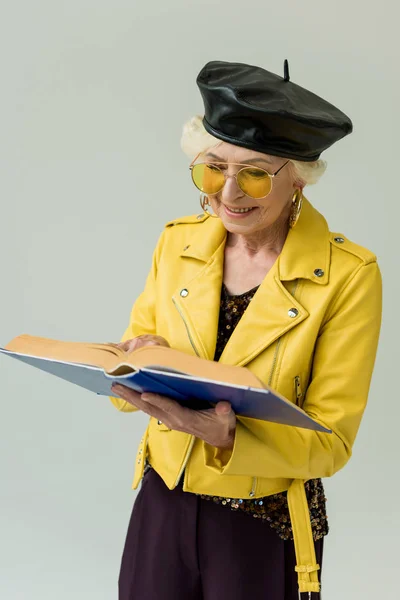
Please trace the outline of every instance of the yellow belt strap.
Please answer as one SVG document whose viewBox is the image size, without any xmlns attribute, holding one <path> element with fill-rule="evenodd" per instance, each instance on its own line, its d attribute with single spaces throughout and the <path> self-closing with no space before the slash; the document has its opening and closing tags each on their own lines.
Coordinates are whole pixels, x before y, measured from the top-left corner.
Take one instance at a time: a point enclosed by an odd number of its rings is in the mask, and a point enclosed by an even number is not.
<svg viewBox="0 0 400 600">
<path fill-rule="evenodd" d="M 316 562 L 315 547 L 312 533 L 309 509 L 303 480 L 296 479 L 292 483 L 288 490 L 287 497 L 293 532 L 296 558 L 297 564 L 295 569 L 298 574 L 298 580 L 299 592 L 320 592 L 320 584 L 318 578 L 318 571 L 321 567 Z"/>
</svg>

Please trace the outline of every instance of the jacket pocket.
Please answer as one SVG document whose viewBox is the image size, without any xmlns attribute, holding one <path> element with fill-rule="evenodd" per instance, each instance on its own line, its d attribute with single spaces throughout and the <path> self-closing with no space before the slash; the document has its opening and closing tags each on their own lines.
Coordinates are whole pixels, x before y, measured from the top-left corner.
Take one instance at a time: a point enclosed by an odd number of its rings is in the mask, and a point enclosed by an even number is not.
<svg viewBox="0 0 400 600">
<path fill-rule="evenodd" d="M 301 407 L 302 403 L 303 395 L 300 376 L 296 376 L 294 379 L 294 398 L 295 404 Z"/>
</svg>

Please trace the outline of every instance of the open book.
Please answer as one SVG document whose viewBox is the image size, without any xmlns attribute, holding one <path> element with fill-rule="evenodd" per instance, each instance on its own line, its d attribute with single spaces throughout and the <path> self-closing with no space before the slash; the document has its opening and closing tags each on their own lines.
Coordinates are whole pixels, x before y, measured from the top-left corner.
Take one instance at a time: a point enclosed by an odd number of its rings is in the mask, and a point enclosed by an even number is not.
<svg viewBox="0 0 400 600">
<path fill-rule="evenodd" d="M 266 386 L 247 368 L 228 365 L 190 355 L 174 349 L 160 346 L 147 346 L 127 353 L 115 344 L 102 344 L 67 342 L 25 335 L 14 338 L 5 348 L 0 348 L 0 352 L 101 395 L 117 396 L 111 389 L 111 384 L 116 381 L 139 392 L 151 392 L 169 396 L 187 407 L 195 409 L 211 407 L 221 400 L 228 400 L 237 415 L 305 428 L 327 433 L 332 432 L 311 418 L 306 412 Z"/>
</svg>

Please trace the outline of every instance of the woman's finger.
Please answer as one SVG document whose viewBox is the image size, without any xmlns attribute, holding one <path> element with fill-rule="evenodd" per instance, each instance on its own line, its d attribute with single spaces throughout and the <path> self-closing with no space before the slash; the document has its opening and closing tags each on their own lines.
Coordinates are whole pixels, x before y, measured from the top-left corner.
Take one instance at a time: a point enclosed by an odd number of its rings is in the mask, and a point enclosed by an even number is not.
<svg viewBox="0 0 400 600">
<path fill-rule="evenodd" d="M 184 428 L 190 432 L 188 429 L 194 422 L 196 411 L 183 406 L 171 398 L 162 395 L 147 393 L 142 394 L 142 399 L 149 404 L 163 411 L 167 416 L 169 422 L 174 424 L 174 428 L 178 427 L 179 429 Z"/>
<path fill-rule="evenodd" d="M 215 409 L 215 413 L 219 416 L 224 416 L 228 415 L 232 412 L 232 408 L 230 403 L 227 401 L 221 401 L 216 404 Z"/>
<path fill-rule="evenodd" d="M 123 350 L 128 353 L 132 352 L 137 346 L 138 344 L 138 338 L 132 338 L 134 339 L 127 340 L 124 342 L 119 343 L 118 346 Z"/>
<path fill-rule="evenodd" d="M 168 426 L 165 419 L 171 420 L 171 412 L 167 412 L 162 409 L 162 403 L 160 402 L 155 405 L 143 399 L 140 393 L 136 392 L 125 386 L 118 384 L 113 384 L 112 387 L 113 392 L 118 394 L 122 398 L 147 414 L 164 422 Z"/>
<path fill-rule="evenodd" d="M 114 393 L 119 396 L 136 406 L 136 402 L 140 400 L 140 393 L 137 392 L 126 386 L 117 383 L 113 383 L 111 386 L 112 393 Z"/>
</svg>

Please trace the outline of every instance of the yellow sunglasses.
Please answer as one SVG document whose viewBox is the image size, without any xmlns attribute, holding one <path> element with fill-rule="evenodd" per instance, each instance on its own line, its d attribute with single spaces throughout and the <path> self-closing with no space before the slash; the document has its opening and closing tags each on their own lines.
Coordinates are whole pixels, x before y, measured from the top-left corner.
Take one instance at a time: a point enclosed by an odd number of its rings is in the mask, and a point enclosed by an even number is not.
<svg viewBox="0 0 400 600">
<path fill-rule="evenodd" d="M 227 177 L 222 170 L 216 165 L 228 165 L 230 164 L 243 167 L 234 175 L 238 186 L 244 194 L 254 199 L 259 199 L 267 196 L 272 192 L 273 179 L 290 161 L 285 162 L 275 173 L 270 173 L 264 169 L 242 163 L 215 162 L 194 164 L 200 154 L 198 154 L 189 167 L 194 185 L 202 192 L 208 195 L 213 195 L 218 193 L 223 189 Z"/>
</svg>

